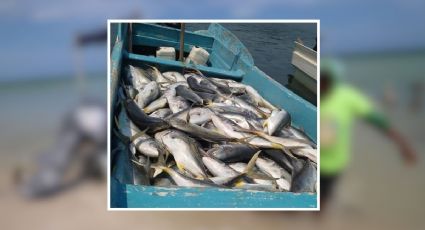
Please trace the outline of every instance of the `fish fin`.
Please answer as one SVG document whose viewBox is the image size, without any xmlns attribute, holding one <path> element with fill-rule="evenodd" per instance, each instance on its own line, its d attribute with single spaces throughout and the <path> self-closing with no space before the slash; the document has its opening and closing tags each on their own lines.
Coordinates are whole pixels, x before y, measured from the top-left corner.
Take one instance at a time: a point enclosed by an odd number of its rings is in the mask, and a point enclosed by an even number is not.
<svg viewBox="0 0 425 230">
<path fill-rule="evenodd" d="M 264 175 L 257 173 L 254 172 L 250 174 L 249 177 L 253 179 L 267 180 L 271 181 L 275 181 L 281 178 L 274 178 L 270 176 Z"/>
<path fill-rule="evenodd" d="M 167 149 L 165 152 L 165 162 L 168 160 L 170 153 Z"/>
<path fill-rule="evenodd" d="M 283 146 L 282 150 L 286 155 L 293 159 L 293 158 L 297 158 L 296 157 L 290 150 L 292 150 L 284 147 Z"/>
<path fill-rule="evenodd" d="M 157 164 L 160 165 L 164 166 L 166 162 L 165 158 L 164 160 L 164 155 L 162 154 L 161 153 L 158 157 L 158 159 Z"/>
<path fill-rule="evenodd" d="M 143 167 L 143 165 L 141 163 L 134 159 L 131 159 L 132 162 L 137 165 Z"/>
<path fill-rule="evenodd" d="M 284 151 L 287 149 L 282 145 L 277 143 L 271 142 L 271 144 L 272 148 L 276 149 L 280 149 L 280 150 Z"/>
<path fill-rule="evenodd" d="M 165 172 L 169 174 L 170 174 L 171 170 L 171 169 L 165 166 L 162 166 L 154 164 L 155 165 L 151 165 L 151 169 L 152 168 L 155 170 L 153 174 L 153 178 L 154 178 L 163 172 Z"/>
<path fill-rule="evenodd" d="M 186 171 L 185 170 L 185 168 L 183 164 L 176 162 L 177 168 L 182 172 Z"/>
<path fill-rule="evenodd" d="M 268 116 L 265 112 L 260 109 L 256 107 L 255 106 L 256 111 L 260 114 L 262 118 L 268 118 Z"/>
<path fill-rule="evenodd" d="M 198 161 L 202 167 L 202 172 L 205 174 L 203 175 L 207 175 L 207 170 L 205 165 L 203 164 L 202 163 L 202 156 L 206 156 L 208 154 L 206 154 L 195 140 L 191 138 L 188 138 L 188 141 L 191 142 L 191 149 L 193 149 L 193 151 L 190 151 L 194 153 L 193 156 L 195 157 L 196 161 Z"/>
<path fill-rule="evenodd" d="M 244 186 L 246 183 L 242 180 L 238 180 L 238 181 L 234 183 L 234 187 L 236 188 L 240 188 Z"/>
<path fill-rule="evenodd" d="M 251 122 L 247 122 L 249 126 L 249 129 L 244 128 L 242 127 L 238 127 L 238 131 L 239 131 L 252 134 L 259 136 L 261 135 L 257 134 L 260 132 L 256 130 L 250 123 Z"/>
<path fill-rule="evenodd" d="M 213 101 L 211 100 L 206 100 L 205 106 L 213 112 L 214 112 L 211 108 L 213 105 Z"/>
<path fill-rule="evenodd" d="M 152 168 L 154 169 L 153 178 L 157 177 L 160 174 L 164 171 L 168 172 L 165 170 L 163 170 L 168 168 L 165 166 L 165 162 L 166 162 L 163 155 L 161 153 L 158 157 L 158 160 L 156 164 L 151 165 L 151 169 Z"/>
<path fill-rule="evenodd" d="M 193 102 L 190 106 L 186 115 L 186 120 L 185 118 L 186 123 L 189 123 L 190 117 L 190 112 L 194 104 Z"/>
<path fill-rule="evenodd" d="M 196 177 L 195 175 L 195 179 L 202 180 L 209 179 L 204 176 L 202 175 L 197 175 Z"/>
<path fill-rule="evenodd" d="M 248 137 L 244 137 L 239 139 L 235 139 L 236 142 L 240 142 L 247 145 L 251 145 L 249 142 L 249 140 L 254 138 L 257 136 L 246 136 Z"/>
<path fill-rule="evenodd" d="M 259 155 L 261 151 L 262 150 L 260 150 L 256 152 L 250 160 L 247 165 L 243 172 L 243 174 L 249 175 L 251 174 Z"/>
<path fill-rule="evenodd" d="M 163 167 L 155 168 L 154 166 L 154 171 L 152 177 L 155 178 L 159 175 L 164 171 L 166 171 L 163 169 L 167 167 L 161 168 Z"/>
<path fill-rule="evenodd" d="M 147 157 L 147 161 L 146 165 L 144 165 L 137 161 L 137 158 L 133 155 L 132 154 L 131 160 L 133 164 L 137 165 L 137 166 L 142 168 L 147 172 L 149 172 L 149 170 L 151 167 L 151 162 L 150 157 Z"/>
<path fill-rule="evenodd" d="M 268 127 L 268 119 L 266 119 L 263 123 L 263 127 Z"/>
<path fill-rule="evenodd" d="M 205 125 L 209 122 L 205 122 L 200 125 L 200 126 L 205 128 Z"/>
<path fill-rule="evenodd" d="M 158 70 L 155 66 L 147 64 L 144 64 L 154 70 Z"/>
<path fill-rule="evenodd" d="M 140 137 L 141 137 L 141 136 L 146 134 L 147 130 L 149 130 L 149 128 L 147 128 L 134 135 L 130 137 L 130 142 L 132 142 L 136 139 Z"/>
<path fill-rule="evenodd" d="M 249 127 L 249 130 L 253 130 L 256 131 L 255 127 L 249 122 L 247 122 Z"/>
<path fill-rule="evenodd" d="M 241 138 L 237 139 L 237 141 L 245 143 L 249 143 L 246 141 L 253 138 L 253 136 L 248 136 Z"/>
</svg>

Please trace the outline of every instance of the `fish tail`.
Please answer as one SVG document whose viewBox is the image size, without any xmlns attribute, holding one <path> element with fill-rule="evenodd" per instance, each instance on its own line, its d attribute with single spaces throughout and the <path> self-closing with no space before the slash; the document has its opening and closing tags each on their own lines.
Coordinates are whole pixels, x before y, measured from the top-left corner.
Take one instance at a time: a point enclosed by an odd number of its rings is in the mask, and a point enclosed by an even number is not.
<svg viewBox="0 0 425 230">
<path fill-rule="evenodd" d="M 250 160 L 247 165 L 243 172 L 246 176 L 247 175 L 251 174 L 256 162 L 261 151 L 262 150 L 260 150 L 256 152 Z"/>
<path fill-rule="evenodd" d="M 142 136 L 142 135 L 146 135 L 145 134 L 149 129 L 149 127 L 143 130 L 138 133 L 137 133 L 134 135 L 130 137 L 130 142 L 132 142 L 136 139 Z"/>
<path fill-rule="evenodd" d="M 156 164 L 152 164 L 151 166 L 154 170 L 153 178 L 154 178 L 160 174 L 164 171 L 164 172 L 169 173 L 170 171 L 170 170 L 167 166 L 166 168 L 164 156 L 165 155 L 161 154 L 158 156 L 158 160 Z"/>
</svg>

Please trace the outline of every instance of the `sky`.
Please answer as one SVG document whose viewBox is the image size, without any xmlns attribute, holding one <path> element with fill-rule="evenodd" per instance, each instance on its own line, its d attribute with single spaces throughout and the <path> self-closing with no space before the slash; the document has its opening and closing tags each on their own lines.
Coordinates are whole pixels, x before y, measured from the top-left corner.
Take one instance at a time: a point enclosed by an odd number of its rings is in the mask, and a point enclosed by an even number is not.
<svg viewBox="0 0 425 230">
<path fill-rule="evenodd" d="M 423 49 L 425 48 L 425 0 L 409 0 L 367 1 L 363 0 L 351 1 L 324 0 L 320 1 L 308 0 L 261 0 L 229 1 L 225 0 L 203 1 L 182 1 L 160 0 L 155 1 L 141 0 L 134 1 L 130 0 L 115 1 L 87 0 L 61 1 L 1 0 L 0 5 L 0 27 L 4 32 L 0 38 L 0 62 L 2 66 L 0 70 L 0 80 L 37 78 L 55 75 L 72 75 L 75 71 L 75 57 L 79 51 L 84 59 L 84 69 L 88 72 L 102 72 L 106 70 L 106 43 L 77 51 L 72 44 L 77 33 L 94 31 L 106 26 L 106 19 L 121 19 L 135 17 L 153 19 L 157 18 L 168 19 L 184 18 L 201 19 L 233 19 L 321 19 L 322 54 L 328 55 Z"/>
</svg>

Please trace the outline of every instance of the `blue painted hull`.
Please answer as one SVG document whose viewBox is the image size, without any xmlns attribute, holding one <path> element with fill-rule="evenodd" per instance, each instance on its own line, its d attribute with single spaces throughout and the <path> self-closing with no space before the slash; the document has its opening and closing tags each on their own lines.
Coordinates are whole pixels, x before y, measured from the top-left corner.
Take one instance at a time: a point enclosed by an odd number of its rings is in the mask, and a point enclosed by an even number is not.
<svg viewBox="0 0 425 230">
<path fill-rule="evenodd" d="M 127 154 L 121 153 L 114 155 L 114 163 L 110 182 L 111 196 L 110 207 L 153 208 L 157 207 L 178 208 L 309 208 L 317 208 L 317 194 L 299 194 L 275 192 L 253 192 L 249 191 L 211 188 L 206 189 L 192 188 L 163 188 L 147 186 L 132 185 L 131 163 Z M 208 66 L 195 66 L 207 76 L 233 79 L 252 86 L 264 97 L 273 104 L 283 108 L 292 114 L 293 125 L 304 130 L 311 139 L 316 141 L 317 133 L 317 112 L 315 107 L 272 79 L 256 67 L 250 54 L 243 44 L 230 32 L 217 24 L 212 24 L 207 31 L 193 33 L 185 32 L 185 53 L 189 52 L 193 46 L 200 46 L 207 50 L 210 54 Z M 133 24 L 133 35 L 130 40 L 127 36 L 127 25 L 119 24 L 116 42 L 111 53 L 111 110 L 112 114 L 115 108 L 116 88 L 124 66 L 128 64 L 139 65 L 154 65 L 162 71 L 179 70 L 192 66 L 177 61 L 160 59 L 153 57 L 129 52 L 127 48 L 129 41 L 135 46 L 171 46 L 178 50 L 180 30 L 149 24 Z"/>
</svg>

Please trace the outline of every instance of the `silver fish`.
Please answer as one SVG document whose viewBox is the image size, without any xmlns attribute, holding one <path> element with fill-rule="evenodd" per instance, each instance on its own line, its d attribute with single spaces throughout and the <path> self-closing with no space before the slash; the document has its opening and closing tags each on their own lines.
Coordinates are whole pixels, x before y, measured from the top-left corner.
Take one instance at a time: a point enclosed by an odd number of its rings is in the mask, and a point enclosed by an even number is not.
<svg viewBox="0 0 425 230">
<path fill-rule="evenodd" d="M 182 97 L 191 102 L 198 105 L 202 105 L 203 103 L 203 99 L 186 86 L 182 85 L 180 85 L 175 88 L 176 89 L 176 93 L 177 95 Z"/>
<path fill-rule="evenodd" d="M 212 130 L 207 129 L 200 126 L 189 123 L 184 120 L 176 118 L 172 118 L 167 120 L 170 125 L 176 129 L 186 132 L 193 136 L 209 141 L 229 141 L 233 139 L 226 136 Z"/>
<path fill-rule="evenodd" d="M 291 185 L 291 176 L 289 172 L 288 172 L 271 160 L 266 158 L 258 158 L 256 162 L 256 166 L 263 172 L 274 178 L 279 178 L 276 182 L 280 189 L 284 191 L 290 191 Z"/>
<path fill-rule="evenodd" d="M 235 170 L 236 172 L 241 173 L 244 171 L 247 165 L 248 164 L 241 162 L 237 162 L 239 163 L 235 163 L 229 164 L 229 167 Z M 273 186 L 273 180 L 259 179 L 253 179 L 253 180 L 256 184 L 267 185 Z M 257 171 L 256 169 L 255 171 Z"/>
<path fill-rule="evenodd" d="M 231 106 L 224 104 L 217 103 L 213 103 L 208 106 L 208 107 L 214 111 L 218 113 L 234 113 L 239 114 L 247 118 L 248 119 L 258 119 L 258 116 L 254 113 L 250 111 L 240 107 Z"/>
<path fill-rule="evenodd" d="M 273 136 L 266 134 L 260 131 L 246 130 L 243 131 L 248 132 L 254 134 L 267 140 L 275 144 L 276 144 L 280 145 L 285 148 L 291 148 L 289 149 L 295 148 L 299 148 L 310 147 L 309 142 L 303 139 L 285 138 Z"/>
<path fill-rule="evenodd" d="M 210 149 L 207 153 L 211 156 L 227 163 L 242 162 L 247 162 L 258 150 L 258 149 L 252 146 L 246 144 L 232 143 L 230 144 L 224 144 Z"/>
<path fill-rule="evenodd" d="M 208 156 L 201 157 L 204 164 L 211 173 L 216 177 L 233 177 L 238 175 L 240 174 L 224 163 L 218 160 Z"/>
<path fill-rule="evenodd" d="M 170 131 L 161 137 L 162 141 L 171 154 L 173 155 L 179 169 L 181 172 L 187 171 L 195 177 L 200 178 L 206 178 L 207 176 L 203 167 L 199 154 L 197 147 L 193 145 L 191 141 L 189 141 L 189 137 L 180 132 Z"/>
<path fill-rule="evenodd" d="M 297 173 L 294 177 L 292 181 L 292 185 L 291 190 L 293 192 L 301 193 L 299 192 L 308 192 L 312 193 L 316 191 L 317 171 L 316 167 L 309 161 L 307 160 L 304 165 L 301 171 Z"/>
<path fill-rule="evenodd" d="M 270 117 L 266 120 L 265 125 L 266 126 L 267 126 L 268 133 L 269 135 L 273 135 L 276 131 L 280 129 L 284 126 L 290 125 L 291 121 L 291 118 L 289 114 L 284 110 L 276 111 L 278 110 L 273 110 Z"/>
<path fill-rule="evenodd" d="M 130 151 L 134 154 L 136 157 L 138 152 L 146 156 L 151 157 L 158 157 L 164 150 L 153 138 L 143 132 L 141 132 L 139 128 L 128 118 L 124 110 L 119 114 L 120 124 L 127 124 L 125 125 L 120 125 L 120 130 L 123 135 L 129 138 L 130 144 Z"/>
<path fill-rule="evenodd" d="M 186 109 L 190 107 L 189 103 L 182 97 L 178 96 L 175 97 L 167 96 L 167 101 L 171 110 L 173 113 L 177 113 Z"/>
<path fill-rule="evenodd" d="M 251 97 L 252 98 L 257 102 L 257 104 L 265 107 L 270 109 L 271 110 L 278 110 L 278 108 L 273 105 L 266 100 L 259 94 L 257 90 L 256 90 L 252 87 L 248 85 L 246 87 L 246 91 Z"/>
<path fill-rule="evenodd" d="M 151 80 L 149 74 L 144 70 L 137 67 L 135 67 L 131 65 L 130 64 L 127 68 L 127 77 L 132 83 L 134 88 L 138 89 L 142 88 L 142 86 L 147 84 L 152 81 Z"/>
<path fill-rule="evenodd" d="M 157 66 L 144 69 L 129 65 L 127 69 L 127 79 L 120 80 L 118 106 L 114 111 L 120 111 L 116 124 L 112 128 L 116 137 L 121 140 L 118 144 L 125 148 L 133 164 L 127 171 L 133 174 L 133 184 L 163 186 L 212 187 L 257 190 L 273 192 L 316 192 L 317 158 L 316 144 L 303 131 L 291 126 L 291 116 L 284 109 L 279 109 L 267 101 L 251 86 L 233 80 L 207 77 L 193 67 L 184 67 L 181 73 L 172 71 L 161 73 Z"/>
<path fill-rule="evenodd" d="M 205 86 L 200 84 L 198 80 L 193 76 L 189 76 L 188 75 L 187 80 L 189 87 L 195 91 L 207 93 L 212 94 L 216 94 L 216 91 L 214 89 L 206 87 Z"/>
<path fill-rule="evenodd" d="M 251 125 L 250 124 L 245 117 L 239 114 L 235 113 L 223 113 L 222 116 L 231 120 L 241 127 L 247 129 L 249 129 Z"/>
<path fill-rule="evenodd" d="M 304 148 L 296 148 L 291 150 L 291 152 L 295 155 L 303 157 L 305 157 L 316 163 L 317 163 L 317 150 L 310 147 L 306 147 Z"/>
<path fill-rule="evenodd" d="M 193 124 L 197 124 L 198 125 L 203 124 L 211 120 L 211 116 L 213 113 L 208 109 L 206 108 L 198 107 L 196 108 L 190 109 L 189 114 L 189 122 Z"/>
<path fill-rule="evenodd" d="M 153 77 L 157 83 L 163 83 L 168 82 L 168 81 L 156 67 L 151 67 L 150 72 Z"/>
<path fill-rule="evenodd" d="M 157 83 L 153 81 L 149 83 L 141 90 L 140 90 L 138 95 L 137 96 L 137 101 L 139 108 L 143 109 L 150 103 L 156 99 L 159 95 L 160 91 Z"/>
<path fill-rule="evenodd" d="M 136 155 L 136 150 L 142 154 L 149 157 L 157 157 L 164 151 L 160 145 L 153 138 L 148 135 L 144 134 L 145 135 L 141 135 L 133 140 L 130 146 L 130 151 L 131 149 L 132 153 Z"/>
<path fill-rule="evenodd" d="M 168 103 L 167 99 L 165 97 L 161 97 L 153 101 L 143 109 L 145 113 L 151 113 L 159 109 L 166 107 Z"/>
<path fill-rule="evenodd" d="M 151 113 L 149 116 L 158 118 L 162 118 L 163 119 L 168 116 L 172 114 L 172 111 L 168 108 L 161 108 L 163 109 L 159 109 Z"/>
<path fill-rule="evenodd" d="M 149 157 L 140 156 L 136 159 L 132 160 L 134 167 L 132 167 L 133 169 L 133 183 L 136 185 L 150 185 L 150 180 L 149 175 L 150 177 L 150 171 L 151 163 Z"/>
<path fill-rule="evenodd" d="M 213 124 L 223 133 L 229 137 L 237 139 L 241 139 L 249 136 L 251 136 L 247 134 L 239 131 L 239 130 L 234 123 L 227 119 L 225 119 L 214 114 L 210 116 L 211 117 Z"/>
<path fill-rule="evenodd" d="M 167 173 L 178 186 L 187 187 L 216 187 L 216 185 L 212 183 L 210 183 L 206 181 L 195 179 L 187 176 L 174 170 L 175 169 L 164 167 L 166 166 L 162 166 L 161 169 Z"/>
<path fill-rule="evenodd" d="M 132 99 L 128 99 L 124 102 L 124 106 L 128 116 L 135 125 L 141 130 L 149 129 L 150 133 L 151 132 L 157 131 L 165 129 L 169 127 L 168 123 L 162 119 L 151 117 L 145 114 Z"/>
<path fill-rule="evenodd" d="M 241 99 L 236 97 L 232 97 L 231 100 L 238 105 L 238 106 L 250 111 L 255 114 L 256 114 L 257 117 L 265 118 L 267 117 L 264 112 L 263 112 L 259 109 L 245 101 Z"/>
<path fill-rule="evenodd" d="M 274 148 L 281 149 L 283 148 L 281 144 L 267 140 L 263 138 L 259 137 L 246 133 L 243 132 L 243 129 L 233 122 L 225 118 L 217 116 L 218 115 L 212 115 L 211 118 L 214 124 L 217 128 L 220 131 L 227 136 L 234 139 L 244 140 L 248 143 L 255 146 L 265 148 Z"/>
<path fill-rule="evenodd" d="M 186 78 L 181 74 L 177 72 L 171 71 L 167 72 L 162 73 L 164 77 L 165 77 L 170 80 L 174 82 L 186 82 Z"/>
</svg>

